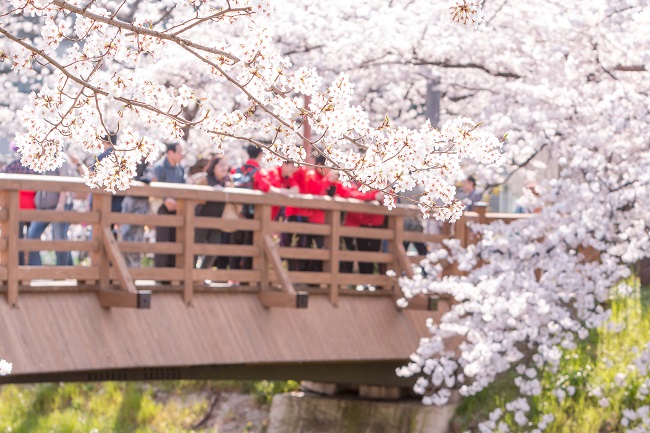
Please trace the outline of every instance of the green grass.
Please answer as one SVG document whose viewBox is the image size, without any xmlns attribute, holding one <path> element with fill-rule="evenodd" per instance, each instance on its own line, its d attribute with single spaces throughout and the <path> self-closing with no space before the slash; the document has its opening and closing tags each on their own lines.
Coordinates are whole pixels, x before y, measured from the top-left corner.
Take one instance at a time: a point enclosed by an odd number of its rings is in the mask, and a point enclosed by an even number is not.
<svg viewBox="0 0 650 433">
<path fill-rule="evenodd" d="M 222 392 L 236 392 L 249 393 L 256 404 L 268 404 L 274 394 L 297 389 L 297 382 L 263 382 L 166 381 L 153 383 L 135 382 L 72 383 L 29 385 L 0 385 L 0 433 L 109 433 L 192 433 L 191 426 L 200 421 L 208 409 L 211 394 Z M 203 398 L 187 399 L 188 394 L 196 394 Z M 242 431 L 250 431 L 250 426 L 242 426 Z"/>
<path fill-rule="evenodd" d="M 552 433 L 595 432 L 599 433 L 623 432 L 624 428 L 619 425 L 622 408 L 635 408 L 650 403 L 650 399 L 636 400 L 637 391 L 643 380 L 636 371 L 628 368 L 636 357 L 635 348 L 642 349 L 650 338 L 650 288 L 639 289 L 633 295 L 612 300 L 612 322 L 625 325 L 623 330 L 604 327 L 595 331 L 574 350 L 565 352 L 558 371 L 554 373 L 547 371 L 542 374 L 542 394 L 532 399 L 529 419 L 534 422 L 538 421 L 541 414 L 551 413 L 555 418 L 545 432 Z M 452 423 L 452 432 L 463 432 L 471 428 L 475 431 L 479 421 L 485 420 L 489 412 L 499 407 L 504 409 L 506 403 L 517 398 L 517 389 L 512 383 L 513 373 L 501 378 L 489 388 L 477 395 L 466 399 L 459 405 Z M 557 386 L 565 390 L 575 386 L 576 393 L 560 401 L 552 393 Z M 514 433 L 523 430 L 507 415 L 506 420 Z M 609 407 L 601 407 L 598 401 L 604 396 L 609 399 Z M 614 385 L 617 374 L 624 384 L 621 388 Z M 597 392 L 600 388 L 602 396 Z"/>
</svg>

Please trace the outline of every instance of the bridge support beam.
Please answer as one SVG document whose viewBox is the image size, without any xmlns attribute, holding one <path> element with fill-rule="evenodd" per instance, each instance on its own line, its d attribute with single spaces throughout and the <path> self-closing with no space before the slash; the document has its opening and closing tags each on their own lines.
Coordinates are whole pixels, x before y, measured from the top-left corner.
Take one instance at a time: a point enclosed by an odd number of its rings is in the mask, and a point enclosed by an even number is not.
<svg viewBox="0 0 650 433">
<path fill-rule="evenodd" d="M 149 309 L 151 306 L 151 290 L 137 290 L 128 268 L 122 254 L 119 250 L 117 243 L 111 231 L 107 226 L 102 228 L 103 243 L 105 251 L 117 273 L 120 284 L 121 290 L 117 291 L 108 289 L 101 287 L 97 293 L 101 306 L 107 308 L 114 307 L 118 307 L 142 309 Z"/>
<path fill-rule="evenodd" d="M 419 295 L 409 300 L 407 306 L 403 309 L 416 310 L 438 311 L 439 307 L 439 302 L 442 300 L 448 301 L 448 298 L 442 298 L 437 295 Z"/>
<path fill-rule="evenodd" d="M 264 308 L 280 307 L 287 308 L 308 308 L 308 292 L 296 292 L 286 270 L 282 265 L 282 261 L 278 252 L 277 245 L 269 235 L 265 235 L 263 239 L 263 248 L 265 257 L 273 266 L 276 273 L 280 278 L 280 284 L 283 291 L 275 292 L 271 291 L 263 287 L 261 292 L 257 296 Z"/>
<path fill-rule="evenodd" d="M 263 291 L 258 294 L 258 298 L 263 306 L 267 308 L 279 307 L 284 308 L 308 308 L 308 292 L 302 292 L 291 293 L 281 292 L 275 292 Z"/>
<path fill-rule="evenodd" d="M 97 292 L 99 301 L 101 306 L 106 308 L 117 307 L 143 309 L 147 309 L 151 308 L 151 290 L 142 290 L 134 292 L 111 290 L 100 290 Z"/>
</svg>

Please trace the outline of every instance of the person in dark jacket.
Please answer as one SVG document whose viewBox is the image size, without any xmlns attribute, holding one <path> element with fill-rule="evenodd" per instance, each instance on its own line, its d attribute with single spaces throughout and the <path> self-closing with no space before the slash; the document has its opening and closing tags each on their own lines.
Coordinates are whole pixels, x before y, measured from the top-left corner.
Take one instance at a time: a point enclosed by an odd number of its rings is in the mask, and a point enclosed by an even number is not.
<svg viewBox="0 0 650 433">
<path fill-rule="evenodd" d="M 158 182 L 162 182 L 182 184 L 186 182 L 185 172 L 183 168 L 180 164 L 184 156 L 181 144 L 175 143 L 170 143 L 166 145 L 166 152 L 165 157 L 158 161 L 154 166 L 154 180 Z M 156 242 L 176 242 L 176 227 L 157 226 L 156 229 Z M 163 203 L 158 210 L 156 214 L 163 215 L 176 215 L 177 205 L 175 198 L 168 197 L 164 199 Z M 169 254 L 156 254 L 154 257 L 154 263 L 155 267 L 175 267 L 175 255 Z"/>
<path fill-rule="evenodd" d="M 226 159 L 222 156 L 214 156 L 205 169 L 207 185 L 217 189 L 225 187 L 232 186 L 229 174 L 229 167 Z M 221 244 L 229 244 L 230 240 L 231 234 L 219 229 L 200 228 L 195 231 L 195 243 Z M 196 215 L 199 216 L 221 218 L 223 214 L 226 204 L 223 202 L 214 202 L 210 201 L 201 206 L 197 207 Z M 209 269 L 215 266 L 220 269 L 226 269 L 230 257 L 205 255 L 199 267 L 205 269 Z"/>
</svg>

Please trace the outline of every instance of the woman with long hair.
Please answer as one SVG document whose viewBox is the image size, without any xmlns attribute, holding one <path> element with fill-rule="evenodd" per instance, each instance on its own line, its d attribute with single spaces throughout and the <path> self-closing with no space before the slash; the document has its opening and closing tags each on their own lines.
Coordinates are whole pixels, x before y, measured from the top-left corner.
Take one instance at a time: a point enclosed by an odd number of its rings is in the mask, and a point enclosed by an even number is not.
<svg viewBox="0 0 650 433">
<path fill-rule="evenodd" d="M 229 165 L 223 155 L 219 155 L 212 158 L 206 166 L 204 170 L 205 174 L 203 183 L 216 189 L 232 186 L 229 174 Z M 199 228 L 195 232 L 195 243 L 224 244 L 230 243 L 230 238 L 231 234 L 218 229 Z M 210 201 L 201 206 L 197 207 L 196 215 L 221 218 L 223 214 L 226 203 L 222 202 L 214 202 Z M 220 269 L 225 269 L 228 264 L 229 257 L 205 255 L 199 267 L 203 269 L 209 269 L 215 266 Z"/>
</svg>

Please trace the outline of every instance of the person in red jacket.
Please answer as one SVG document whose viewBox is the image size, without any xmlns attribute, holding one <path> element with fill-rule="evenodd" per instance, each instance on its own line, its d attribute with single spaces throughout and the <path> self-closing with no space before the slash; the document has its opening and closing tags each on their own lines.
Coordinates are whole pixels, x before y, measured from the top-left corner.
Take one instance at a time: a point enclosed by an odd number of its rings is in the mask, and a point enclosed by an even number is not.
<svg viewBox="0 0 650 433">
<path fill-rule="evenodd" d="M 291 179 L 292 187 L 297 190 L 300 194 L 322 195 L 327 195 L 332 185 L 329 178 L 329 169 L 324 167 L 311 168 L 303 166 L 296 170 Z M 288 222 L 301 222 L 321 224 L 325 224 L 325 211 L 315 209 L 299 208 L 287 206 L 285 211 Z M 324 240 L 323 235 L 301 234 L 284 234 L 282 242 L 283 246 L 292 246 L 302 248 L 322 248 Z M 289 261 L 289 270 L 296 271 L 321 272 L 323 268 L 323 262 L 319 260 L 294 260 Z M 322 157 L 316 159 L 316 164 L 322 166 L 325 161 Z"/>
<path fill-rule="evenodd" d="M 19 155 L 15 159 L 9 162 L 0 169 L 0 173 L 27 174 L 37 175 L 38 173 L 28 167 L 22 165 Z M 35 209 L 35 199 L 36 191 L 30 190 L 19 190 L 19 209 Z M 18 235 L 21 239 L 25 237 L 30 223 L 21 221 L 18 228 Z M 23 265 L 26 263 L 24 251 L 19 251 L 19 265 Z M 19 152 L 17 146 L 12 143 L 11 146 L 11 150 L 15 153 Z"/>
<path fill-rule="evenodd" d="M 377 228 L 385 226 L 386 219 L 384 215 L 352 212 L 349 212 L 345 214 L 343 225 L 353 227 L 372 227 Z M 346 198 L 353 198 L 358 200 L 371 201 L 375 200 L 379 201 L 383 201 L 383 193 L 379 191 L 375 190 L 364 192 L 359 191 L 358 184 L 348 188 L 339 182 L 336 185 L 336 193 L 339 197 Z M 355 251 L 378 252 L 381 250 L 382 239 L 376 239 L 343 237 L 342 239 L 348 251 Z M 374 271 L 375 263 L 367 262 L 359 262 L 359 272 L 362 274 L 372 274 Z M 351 273 L 353 269 L 353 262 L 340 262 L 340 273 Z"/>
<path fill-rule="evenodd" d="M 269 192 L 284 193 L 290 191 L 294 184 L 292 176 L 298 168 L 293 163 L 285 162 L 280 166 L 267 170 L 264 169 L 260 171 L 260 175 L 255 179 L 254 185 L 254 189 L 264 192 Z M 278 206 L 272 206 L 271 218 L 274 222 L 285 218 L 284 207 Z M 297 192 L 297 187 L 293 190 Z"/>
</svg>

